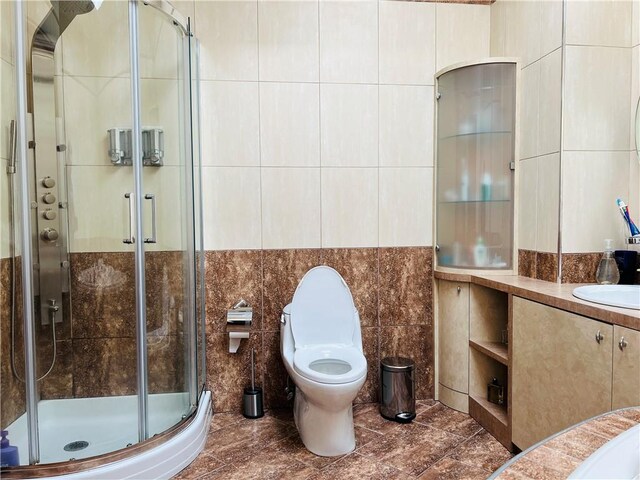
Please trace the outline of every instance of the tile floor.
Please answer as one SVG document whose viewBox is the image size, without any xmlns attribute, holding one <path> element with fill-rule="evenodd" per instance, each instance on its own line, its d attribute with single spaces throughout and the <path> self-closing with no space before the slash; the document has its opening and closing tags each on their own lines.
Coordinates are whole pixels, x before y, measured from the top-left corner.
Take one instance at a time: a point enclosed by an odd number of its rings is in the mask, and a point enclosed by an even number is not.
<svg viewBox="0 0 640 480">
<path fill-rule="evenodd" d="M 318 457 L 307 451 L 300 440 L 290 411 L 271 411 L 259 420 L 248 420 L 236 413 L 220 413 L 214 415 L 205 449 L 193 463 L 179 474 L 175 479 L 337 479 L 456 479 L 485 479 L 512 456 L 506 449 L 468 415 L 450 409 L 436 401 L 424 401 L 417 404 L 417 417 L 412 424 L 404 425 L 382 419 L 375 403 L 354 406 L 354 420 L 356 427 L 356 451 L 341 457 Z"/>
</svg>

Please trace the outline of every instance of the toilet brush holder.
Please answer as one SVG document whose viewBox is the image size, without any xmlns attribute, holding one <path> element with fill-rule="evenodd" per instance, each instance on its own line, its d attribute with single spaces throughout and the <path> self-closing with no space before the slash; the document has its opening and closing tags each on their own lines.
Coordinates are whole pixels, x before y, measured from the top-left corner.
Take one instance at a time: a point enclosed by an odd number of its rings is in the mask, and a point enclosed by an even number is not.
<svg viewBox="0 0 640 480">
<path fill-rule="evenodd" d="M 250 419 L 256 419 L 264 416 L 263 399 L 263 390 L 259 387 L 247 387 L 244 389 L 243 400 L 243 417 Z"/>
<path fill-rule="evenodd" d="M 256 419 L 264 416 L 263 399 L 263 393 L 262 388 L 255 386 L 255 370 L 254 351 L 252 348 L 251 353 L 251 386 L 244 388 L 243 401 L 243 416 L 249 419 Z"/>
</svg>

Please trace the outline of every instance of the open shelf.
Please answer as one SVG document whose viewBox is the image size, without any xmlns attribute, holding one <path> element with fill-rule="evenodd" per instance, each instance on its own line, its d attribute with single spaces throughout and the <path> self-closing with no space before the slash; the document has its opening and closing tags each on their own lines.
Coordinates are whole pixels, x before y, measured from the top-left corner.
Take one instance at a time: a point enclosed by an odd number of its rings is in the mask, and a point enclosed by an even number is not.
<svg viewBox="0 0 640 480">
<path fill-rule="evenodd" d="M 470 401 L 474 401 L 477 405 L 478 408 L 484 410 L 485 414 L 480 417 L 487 415 L 492 418 L 507 429 L 508 423 L 507 406 L 495 404 L 490 402 L 484 398 L 480 397 L 470 396 Z"/>
<path fill-rule="evenodd" d="M 476 420 L 481 425 L 502 444 L 508 449 L 512 449 L 508 419 L 508 415 L 506 406 L 494 404 L 481 397 L 469 396 L 469 410 L 470 416 Z"/>
<path fill-rule="evenodd" d="M 494 342 L 475 340 L 469 340 L 470 347 L 490 357 L 506 366 L 508 365 L 508 346 L 499 342 Z"/>
<path fill-rule="evenodd" d="M 469 414 L 507 448 L 511 449 L 511 443 L 509 423 L 508 396 L 508 365 L 501 360 L 494 358 L 495 350 L 477 348 L 483 345 L 490 345 L 497 342 L 469 341 Z M 487 386 L 491 381 L 495 377 L 499 384 L 504 386 L 504 405 L 493 404 L 487 400 Z"/>
<path fill-rule="evenodd" d="M 438 139 L 439 141 L 451 139 L 470 138 L 486 135 L 511 135 L 514 133 L 511 131 L 475 131 L 473 132 L 458 132 L 454 134 L 450 135 L 446 135 Z"/>
</svg>

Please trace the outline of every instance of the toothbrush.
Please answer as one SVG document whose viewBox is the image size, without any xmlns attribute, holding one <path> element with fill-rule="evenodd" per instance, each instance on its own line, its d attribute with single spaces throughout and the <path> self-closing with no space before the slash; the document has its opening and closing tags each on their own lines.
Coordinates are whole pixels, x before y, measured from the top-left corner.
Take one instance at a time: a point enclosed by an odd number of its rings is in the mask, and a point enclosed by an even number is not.
<svg viewBox="0 0 640 480">
<path fill-rule="evenodd" d="M 640 231 L 631 218 L 629 212 L 628 207 L 619 197 L 616 201 L 621 213 L 629 228 L 631 236 L 634 237 L 640 236 Z"/>
</svg>

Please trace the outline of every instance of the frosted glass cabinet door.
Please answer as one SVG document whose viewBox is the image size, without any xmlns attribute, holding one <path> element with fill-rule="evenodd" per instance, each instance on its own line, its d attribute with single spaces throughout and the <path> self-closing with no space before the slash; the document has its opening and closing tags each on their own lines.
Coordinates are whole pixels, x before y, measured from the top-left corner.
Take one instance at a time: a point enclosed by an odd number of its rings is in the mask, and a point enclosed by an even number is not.
<svg viewBox="0 0 640 480">
<path fill-rule="evenodd" d="M 437 78 L 437 106 L 436 213 L 437 223 L 436 227 L 437 261 L 439 266 L 452 268 L 505 270 L 513 267 L 513 241 L 514 177 L 511 165 L 515 158 L 516 63 L 479 63 L 447 71 Z"/>
</svg>

